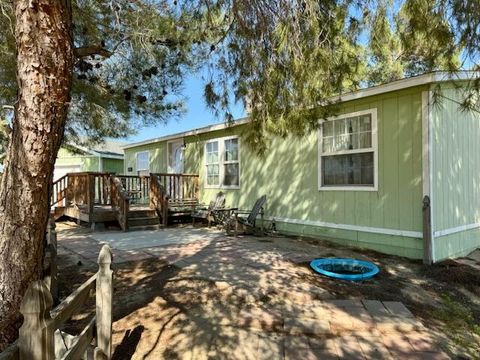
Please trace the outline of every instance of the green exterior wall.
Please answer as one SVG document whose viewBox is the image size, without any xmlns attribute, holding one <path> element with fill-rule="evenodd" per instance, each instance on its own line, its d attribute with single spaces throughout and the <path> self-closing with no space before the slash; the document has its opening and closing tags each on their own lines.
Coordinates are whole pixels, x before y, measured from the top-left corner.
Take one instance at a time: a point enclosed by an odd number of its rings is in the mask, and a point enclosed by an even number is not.
<svg viewBox="0 0 480 360">
<path fill-rule="evenodd" d="M 123 174 L 124 172 L 124 161 L 121 159 L 106 158 L 102 158 L 102 171 L 105 172 L 110 172 L 118 174 Z"/>
<path fill-rule="evenodd" d="M 472 111 L 463 111 L 458 103 L 463 101 L 466 92 L 451 84 L 431 89 L 440 93 L 439 102 L 431 105 L 432 157 L 432 217 L 433 231 L 435 235 L 434 246 L 435 260 L 465 255 L 476 248 L 480 247 L 480 179 L 480 113 Z M 467 229 L 462 230 L 466 225 Z"/>
<path fill-rule="evenodd" d="M 267 194 L 266 217 L 275 218 L 278 229 L 288 233 L 326 238 L 343 243 L 408 257 L 422 258 L 423 249 L 421 237 L 422 227 L 422 115 L 421 93 L 428 87 L 418 87 L 343 103 L 341 114 L 376 108 L 378 133 L 378 191 L 318 191 L 318 140 L 316 131 L 304 138 L 288 137 L 284 139 L 276 138 L 272 140 L 271 146 L 264 159 L 259 157 L 247 147 L 240 145 L 240 189 L 221 190 L 227 194 L 227 205 L 249 210 L 257 198 L 263 194 Z M 184 138 L 187 145 L 185 153 L 185 173 L 199 173 L 201 186 L 200 199 L 207 204 L 220 189 L 204 189 L 204 144 L 206 140 L 237 134 L 241 136 L 244 125 Z M 146 150 L 150 151 L 150 171 L 166 171 L 166 141 L 125 149 L 126 165 L 135 169 L 135 152 Z M 379 234 L 381 230 L 395 235 Z M 409 232 L 409 236 L 401 236 L 402 232 Z"/>
<path fill-rule="evenodd" d="M 136 163 L 136 153 L 138 152 L 149 151 L 150 172 L 154 173 L 158 173 L 167 172 L 167 141 L 164 142 L 154 143 L 136 147 L 124 150 L 125 172 L 126 175 L 132 175 L 137 174 Z M 127 171 L 130 167 L 133 171 Z"/>
<path fill-rule="evenodd" d="M 123 174 L 123 167 L 124 167 L 122 159 L 118 159 L 102 158 L 102 169 L 100 166 L 100 158 L 97 156 L 87 155 L 83 153 L 75 153 L 71 152 L 67 149 L 61 148 L 58 153 L 55 165 L 60 166 L 69 166 L 80 165 L 81 167 L 80 171 L 89 171 L 98 172 L 101 168 L 103 172 L 114 172 L 119 174 Z"/>
</svg>

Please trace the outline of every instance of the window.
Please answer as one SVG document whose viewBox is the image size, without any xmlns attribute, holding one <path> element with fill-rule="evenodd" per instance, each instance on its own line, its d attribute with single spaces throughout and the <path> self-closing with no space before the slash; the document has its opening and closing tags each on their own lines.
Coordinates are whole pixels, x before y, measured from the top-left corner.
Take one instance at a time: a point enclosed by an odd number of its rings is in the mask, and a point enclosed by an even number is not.
<svg viewBox="0 0 480 360">
<path fill-rule="evenodd" d="M 376 109 L 372 109 L 336 117 L 323 122 L 319 134 L 319 190 L 377 190 L 377 156 Z"/>
<path fill-rule="evenodd" d="M 138 152 L 136 155 L 136 168 L 137 172 L 145 172 L 145 171 L 149 172 L 149 152 L 147 151 L 143 152 Z"/>
<path fill-rule="evenodd" d="M 211 187 L 238 188 L 240 184 L 240 172 L 239 149 L 239 140 L 236 136 L 235 138 L 229 138 L 217 139 L 207 142 L 205 146 L 206 181 L 206 186 Z"/>
</svg>

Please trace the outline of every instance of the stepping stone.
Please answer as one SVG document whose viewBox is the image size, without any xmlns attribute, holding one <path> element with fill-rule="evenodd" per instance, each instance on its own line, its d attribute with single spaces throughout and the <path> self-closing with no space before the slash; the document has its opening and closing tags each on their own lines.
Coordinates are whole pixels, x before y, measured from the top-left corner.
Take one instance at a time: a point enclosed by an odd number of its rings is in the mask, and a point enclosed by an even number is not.
<svg viewBox="0 0 480 360">
<path fill-rule="evenodd" d="M 393 317 L 382 321 L 378 321 L 375 319 L 376 324 L 376 328 L 382 333 L 386 334 L 391 333 L 405 333 L 415 331 L 422 331 L 426 329 L 421 322 L 416 319 L 410 318 L 401 318 Z"/>
<path fill-rule="evenodd" d="M 395 316 L 409 318 L 414 318 L 413 314 L 407 309 L 403 303 L 399 302 L 387 301 L 383 301 L 383 305 L 387 308 L 390 313 Z"/>
<path fill-rule="evenodd" d="M 438 348 L 434 340 L 431 335 L 425 332 L 411 332 L 406 335 L 409 341 L 413 347 L 415 351 L 422 352 L 435 352 Z"/>
<path fill-rule="evenodd" d="M 344 337 L 339 337 L 335 338 L 335 343 L 337 350 L 339 359 L 365 359 L 364 355 L 357 338 L 353 336 L 346 336 Z"/>
<path fill-rule="evenodd" d="M 394 359 L 382 341 L 382 338 L 379 336 L 358 336 L 357 338 L 361 349 L 364 355 L 368 359 L 379 359 L 392 360 Z"/>
<path fill-rule="evenodd" d="M 284 339 L 284 345 L 286 350 L 289 349 L 293 348 L 298 349 L 309 349 L 310 347 L 309 337 L 302 335 L 294 336 L 290 335 L 286 335 Z"/>
<path fill-rule="evenodd" d="M 403 334 L 397 333 L 387 334 L 381 337 L 382 342 L 388 349 L 391 353 L 396 355 L 413 353 L 415 350 L 410 342 L 407 337 Z"/>
<path fill-rule="evenodd" d="M 336 350 L 332 351 L 333 350 L 324 349 L 302 348 L 291 348 L 285 348 L 285 355 L 284 360 L 296 360 L 300 359 L 305 360 L 337 360 L 338 358 Z"/>
<path fill-rule="evenodd" d="M 346 300 L 329 300 L 324 302 L 325 305 L 329 307 L 335 307 L 339 308 L 350 307 L 363 307 L 361 300 L 352 300 L 348 299 Z"/>
<path fill-rule="evenodd" d="M 267 360 L 274 359 L 282 359 L 284 354 L 284 348 L 283 339 L 281 336 L 274 334 L 269 334 L 265 335 L 258 335 L 259 341 L 256 356 L 247 359 L 263 360 L 263 359 Z"/>
<path fill-rule="evenodd" d="M 381 301 L 373 300 L 362 300 L 362 302 L 365 307 L 372 317 L 386 317 L 390 316 L 390 314 Z"/>
<path fill-rule="evenodd" d="M 267 331 L 271 331 L 280 330 L 283 325 L 283 319 L 280 314 L 262 309 L 258 308 L 255 308 L 251 310 L 241 310 L 239 314 L 238 320 L 236 325 L 240 327 L 244 327 Z"/>
<path fill-rule="evenodd" d="M 331 330 L 329 321 L 325 319 L 299 318 L 285 318 L 284 325 L 285 333 L 293 335 L 300 335 L 304 334 L 308 335 L 323 336 L 331 334 Z"/>
</svg>

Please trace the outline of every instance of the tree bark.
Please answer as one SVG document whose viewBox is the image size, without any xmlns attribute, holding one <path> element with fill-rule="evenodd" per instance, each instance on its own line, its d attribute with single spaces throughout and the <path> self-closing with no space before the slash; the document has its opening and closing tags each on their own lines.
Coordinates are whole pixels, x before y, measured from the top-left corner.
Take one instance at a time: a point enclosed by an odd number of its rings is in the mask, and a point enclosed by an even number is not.
<svg viewBox="0 0 480 360">
<path fill-rule="evenodd" d="M 12 132 L 6 158 L 4 172 L 0 185 L 0 351 L 18 336 L 19 309 L 22 298 L 30 282 L 41 277 L 45 234 L 49 215 L 51 186 L 55 159 L 63 138 L 64 129 L 70 97 L 73 67 L 73 48 L 71 30 L 71 6 L 69 0 L 16 0 L 14 3 L 18 93 Z"/>
</svg>

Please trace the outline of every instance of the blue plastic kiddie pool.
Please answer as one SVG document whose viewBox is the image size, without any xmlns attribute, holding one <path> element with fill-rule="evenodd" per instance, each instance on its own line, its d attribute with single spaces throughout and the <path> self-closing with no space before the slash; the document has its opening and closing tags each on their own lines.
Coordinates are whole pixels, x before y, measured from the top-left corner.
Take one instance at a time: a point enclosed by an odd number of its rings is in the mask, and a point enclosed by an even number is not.
<svg viewBox="0 0 480 360">
<path fill-rule="evenodd" d="M 357 281 L 366 280 L 371 278 L 378 274 L 380 270 L 376 265 L 371 262 L 345 258 L 324 258 L 311 261 L 310 265 L 312 269 L 319 273 L 330 277 L 344 280 Z"/>
</svg>

